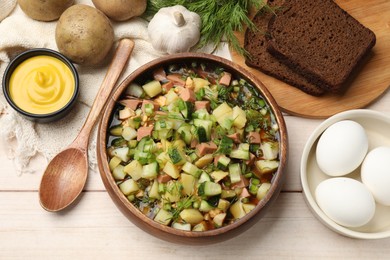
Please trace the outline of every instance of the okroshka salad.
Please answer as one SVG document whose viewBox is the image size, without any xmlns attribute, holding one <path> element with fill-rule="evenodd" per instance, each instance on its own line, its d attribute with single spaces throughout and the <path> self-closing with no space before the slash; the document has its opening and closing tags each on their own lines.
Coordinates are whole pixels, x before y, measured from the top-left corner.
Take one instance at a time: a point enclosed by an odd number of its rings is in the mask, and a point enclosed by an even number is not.
<svg viewBox="0 0 390 260">
<path fill-rule="evenodd" d="M 271 185 L 272 179 L 279 166 L 279 129 L 271 110 L 257 89 L 241 78 L 236 77 L 224 69 L 205 63 L 195 63 L 171 65 L 157 69 L 147 77 L 129 85 L 115 109 L 112 118 L 107 145 L 109 164 L 113 177 L 124 196 L 145 215 L 157 222 L 177 229 L 189 231 L 204 231 L 226 226 L 243 217 L 256 207 L 267 193 Z"/>
</svg>

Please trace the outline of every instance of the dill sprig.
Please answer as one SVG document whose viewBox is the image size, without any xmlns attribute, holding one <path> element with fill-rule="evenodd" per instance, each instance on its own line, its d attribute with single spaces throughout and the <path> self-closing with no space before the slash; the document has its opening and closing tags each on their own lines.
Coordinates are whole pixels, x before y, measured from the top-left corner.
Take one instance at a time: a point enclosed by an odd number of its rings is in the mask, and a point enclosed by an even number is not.
<svg viewBox="0 0 390 260">
<path fill-rule="evenodd" d="M 181 5 L 187 8 L 187 9 L 200 15 L 202 21 L 201 38 L 197 45 L 197 48 L 202 48 L 211 42 L 216 50 L 225 39 L 230 47 L 241 55 L 248 55 L 247 51 L 241 46 L 234 32 L 242 32 L 246 26 L 251 30 L 256 30 L 254 25 L 249 17 L 249 12 L 250 8 L 260 9 L 259 8 L 265 5 L 263 0 L 183 0 L 148 0 L 148 7 L 145 16 L 150 17 L 156 13 L 160 8 L 177 5 Z"/>
</svg>

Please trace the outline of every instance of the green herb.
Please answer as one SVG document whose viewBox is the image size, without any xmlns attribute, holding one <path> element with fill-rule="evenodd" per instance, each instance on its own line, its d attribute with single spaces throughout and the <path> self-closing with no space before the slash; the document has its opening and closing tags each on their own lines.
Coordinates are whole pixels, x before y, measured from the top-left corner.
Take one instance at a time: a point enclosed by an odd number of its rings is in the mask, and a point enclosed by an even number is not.
<svg viewBox="0 0 390 260">
<path fill-rule="evenodd" d="M 160 8 L 177 5 L 181 5 L 187 8 L 187 9 L 200 15 L 202 21 L 201 38 L 197 47 L 201 48 L 205 46 L 209 43 L 212 43 L 216 50 L 219 46 L 225 37 L 230 46 L 238 53 L 242 55 L 247 55 L 246 51 L 240 44 L 235 34 L 236 31 L 242 32 L 246 26 L 252 30 L 256 29 L 249 17 L 249 9 L 253 7 L 257 9 L 264 5 L 263 1 L 249 0 L 183 0 L 148 0 L 148 8 L 146 12 L 146 16 L 153 16 Z"/>
<path fill-rule="evenodd" d="M 176 208 L 173 210 L 172 215 L 172 220 L 175 221 L 179 216 L 181 212 L 182 211 L 192 206 L 193 202 L 194 202 L 197 200 L 196 197 L 192 196 L 189 196 L 182 199 L 176 203 Z"/>
</svg>

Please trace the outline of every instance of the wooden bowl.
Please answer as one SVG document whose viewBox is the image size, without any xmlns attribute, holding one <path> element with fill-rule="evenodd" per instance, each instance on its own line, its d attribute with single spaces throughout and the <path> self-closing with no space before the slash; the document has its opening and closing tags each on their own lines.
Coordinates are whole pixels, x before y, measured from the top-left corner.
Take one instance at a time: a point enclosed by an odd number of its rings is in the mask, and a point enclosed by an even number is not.
<svg viewBox="0 0 390 260">
<path fill-rule="evenodd" d="M 241 233 L 249 228 L 260 219 L 275 200 L 280 192 L 285 175 L 284 170 L 287 159 L 287 131 L 283 117 L 276 102 L 269 92 L 261 82 L 250 73 L 241 67 L 228 60 L 210 54 L 182 53 L 154 60 L 144 65 L 135 71 L 125 79 L 114 92 L 106 107 L 99 125 L 97 150 L 98 156 L 98 164 L 102 180 L 109 194 L 122 213 L 141 229 L 161 239 L 172 242 L 190 244 L 207 244 L 214 243 L 229 239 Z M 160 67 L 183 62 L 193 62 L 204 62 L 210 64 L 214 64 L 223 68 L 235 75 L 243 78 L 249 83 L 258 88 L 260 92 L 270 107 L 279 126 L 280 142 L 280 165 L 271 182 L 272 182 L 270 189 L 265 198 L 262 199 L 254 209 L 242 218 L 226 226 L 212 230 L 198 232 L 177 230 L 171 227 L 160 224 L 149 218 L 139 211 L 122 193 L 116 184 L 109 168 L 106 146 L 108 136 L 107 132 L 116 103 L 128 85 L 138 78 L 148 75 L 154 70 Z"/>
</svg>

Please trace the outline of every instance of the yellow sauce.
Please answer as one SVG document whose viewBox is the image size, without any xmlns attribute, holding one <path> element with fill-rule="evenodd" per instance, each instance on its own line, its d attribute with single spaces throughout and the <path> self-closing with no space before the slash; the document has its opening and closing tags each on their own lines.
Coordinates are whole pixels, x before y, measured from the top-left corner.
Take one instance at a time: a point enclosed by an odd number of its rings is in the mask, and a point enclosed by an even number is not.
<svg viewBox="0 0 390 260">
<path fill-rule="evenodd" d="M 34 114 L 48 114 L 59 110 L 65 106 L 71 99 L 75 91 L 75 79 L 70 69 L 65 63 L 58 59 L 50 56 L 41 55 L 30 58 L 19 64 L 10 77 L 9 86 L 10 97 L 18 107 L 27 112 Z"/>
</svg>

